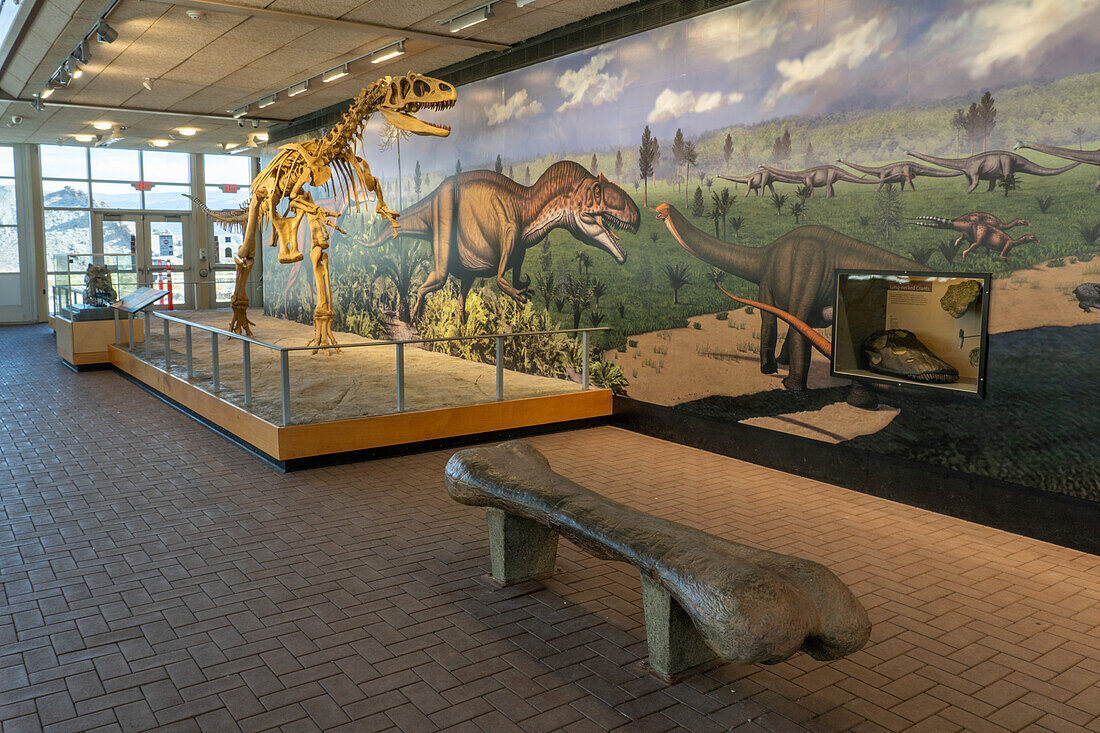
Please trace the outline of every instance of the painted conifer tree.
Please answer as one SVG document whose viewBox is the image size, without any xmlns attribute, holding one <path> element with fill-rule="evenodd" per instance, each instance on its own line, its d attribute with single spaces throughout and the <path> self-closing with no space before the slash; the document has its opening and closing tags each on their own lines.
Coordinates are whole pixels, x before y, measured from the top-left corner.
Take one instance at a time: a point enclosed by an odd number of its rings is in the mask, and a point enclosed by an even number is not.
<svg viewBox="0 0 1100 733">
<path fill-rule="evenodd" d="M 644 128 L 639 149 L 638 158 L 639 174 L 643 181 L 643 206 L 648 208 L 648 180 L 653 174 L 659 158 L 659 142 L 657 138 L 652 136 L 650 129 L 648 125 Z"/>
</svg>

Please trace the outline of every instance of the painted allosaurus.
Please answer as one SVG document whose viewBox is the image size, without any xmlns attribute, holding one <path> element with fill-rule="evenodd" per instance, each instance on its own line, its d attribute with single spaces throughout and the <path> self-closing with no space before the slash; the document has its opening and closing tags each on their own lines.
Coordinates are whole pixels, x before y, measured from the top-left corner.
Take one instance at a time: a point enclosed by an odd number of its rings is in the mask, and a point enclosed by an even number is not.
<svg viewBox="0 0 1100 733">
<path fill-rule="evenodd" d="M 314 336 L 309 345 L 319 347 L 336 345 L 331 329 L 333 315 L 328 274 L 329 229 L 340 230 L 334 221 L 338 214 L 321 207 L 314 201 L 307 187 L 322 188 L 334 194 L 338 186 L 358 210 L 370 192 L 376 196 L 376 214 L 389 220 L 396 232 L 398 215 L 386 206 L 379 181 L 371 173 L 367 162 L 355 154 L 354 147 L 369 116 L 377 110 L 394 127 L 416 134 L 444 137 L 450 134 L 450 127 L 423 122 L 414 116 L 421 108 L 442 109 L 452 107 L 458 95 L 452 84 L 412 72 L 397 78 L 386 76 L 360 91 L 339 122 L 323 137 L 281 146 L 280 151 L 253 181 L 243 242 L 236 256 L 236 285 L 231 301 L 233 315 L 230 330 L 251 335 L 251 323 L 247 317 L 248 300 L 245 289 L 248 276 L 254 263 L 256 234 L 270 221 L 273 231 L 271 246 L 279 245 L 278 259 L 282 264 L 303 260 L 298 244 L 298 232 L 304 216 L 311 234 L 311 252 L 317 296 L 314 318 Z M 285 201 L 287 209 L 280 215 L 279 208 Z"/>
<path fill-rule="evenodd" d="M 537 244 L 554 228 L 564 228 L 581 242 L 607 251 L 620 264 L 626 259 L 613 228 L 636 233 L 641 219 L 632 197 L 601 174 L 596 176 L 574 161 L 558 161 L 549 167 L 530 188 L 492 171 L 480 170 L 465 172 L 445 179 L 435 191 L 403 213 L 403 228 L 399 231 L 386 230 L 364 246 L 375 247 L 399 235 L 433 242 L 434 268 L 417 292 L 412 314 L 414 321 L 421 316 L 427 295 L 442 288 L 449 274 L 457 277 L 460 284 L 460 318 L 465 321 L 465 299 L 476 277 L 494 277 L 501 290 L 519 302 L 524 302 L 530 278 L 520 278 L 525 251 Z M 511 283 L 504 275 L 511 268 Z"/>
</svg>

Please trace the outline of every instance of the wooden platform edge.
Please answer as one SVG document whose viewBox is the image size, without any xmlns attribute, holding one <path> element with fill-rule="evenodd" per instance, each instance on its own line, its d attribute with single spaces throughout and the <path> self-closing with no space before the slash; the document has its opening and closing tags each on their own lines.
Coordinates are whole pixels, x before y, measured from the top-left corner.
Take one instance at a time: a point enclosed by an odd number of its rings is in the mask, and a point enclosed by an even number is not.
<svg viewBox="0 0 1100 733">
<path fill-rule="evenodd" d="M 107 353 L 112 365 L 159 393 L 278 461 L 286 461 L 403 445 L 491 432 L 611 416 L 613 403 L 611 390 L 593 389 L 563 394 L 430 410 L 280 427 L 229 403 L 111 344 Z"/>
</svg>

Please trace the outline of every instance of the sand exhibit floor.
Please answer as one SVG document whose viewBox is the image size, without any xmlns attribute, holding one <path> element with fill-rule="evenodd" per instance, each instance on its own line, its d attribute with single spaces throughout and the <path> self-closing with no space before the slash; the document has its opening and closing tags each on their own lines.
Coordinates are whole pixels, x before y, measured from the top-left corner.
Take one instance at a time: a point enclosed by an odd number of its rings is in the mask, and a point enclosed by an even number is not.
<svg viewBox="0 0 1100 733">
<path fill-rule="evenodd" d="M 396 346 L 385 346 L 346 348 L 339 354 L 289 352 L 291 424 L 305 424 L 397 413 Z M 404 348 L 405 412 L 466 406 L 496 401 L 496 366 L 474 362 L 409 345 Z M 274 424 L 282 424 L 281 386 L 278 351 L 251 345 L 251 363 L 253 403 L 250 412 Z M 503 381 L 505 401 L 581 392 L 581 385 L 568 380 L 536 376 L 505 369 Z M 241 342 L 218 336 L 220 388 L 217 397 L 244 409 L 244 380 Z M 314 334 L 311 326 L 250 312 L 255 339 L 280 346 L 304 346 Z M 211 334 L 192 328 L 193 385 L 208 392 L 213 392 Z M 185 328 L 179 323 L 170 324 L 171 375 L 185 380 Z M 171 315 L 199 324 L 225 329 L 231 318 L 230 310 L 176 311 Z M 148 362 L 161 369 L 164 365 L 163 320 L 153 317 Z M 376 343 L 353 334 L 336 332 L 336 340 L 343 346 L 358 343 Z M 145 361 L 145 347 L 137 346 L 131 353 Z"/>
</svg>

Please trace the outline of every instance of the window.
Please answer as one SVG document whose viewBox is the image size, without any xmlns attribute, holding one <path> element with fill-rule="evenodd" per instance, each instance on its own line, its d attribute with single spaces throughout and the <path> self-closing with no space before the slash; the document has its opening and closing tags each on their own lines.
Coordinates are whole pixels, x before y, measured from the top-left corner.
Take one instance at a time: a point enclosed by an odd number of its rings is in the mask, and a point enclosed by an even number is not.
<svg viewBox="0 0 1100 733">
<path fill-rule="evenodd" d="M 242 156 L 208 154 L 203 156 L 206 182 L 204 197 L 206 205 L 213 210 L 235 209 L 245 204 L 249 200 L 252 175 L 253 158 Z M 235 267 L 234 256 L 243 241 L 243 232 L 232 230 L 214 221 L 213 228 L 213 261 L 215 265 Z M 218 301 L 228 300 L 235 277 L 230 273 L 216 273 L 216 278 L 219 283 Z"/>
<path fill-rule="evenodd" d="M 13 147 L 0 147 L 0 273 L 19 273 L 19 257 L 16 194 L 15 188 Z"/>
<path fill-rule="evenodd" d="M 144 151 L 113 148 L 87 148 L 74 146 L 42 145 L 40 149 L 42 167 L 44 208 L 77 209 L 179 211 L 190 210 L 191 203 L 184 195 L 190 193 L 190 158 L 189 154 L 160 151 Z"/>
</svg>

